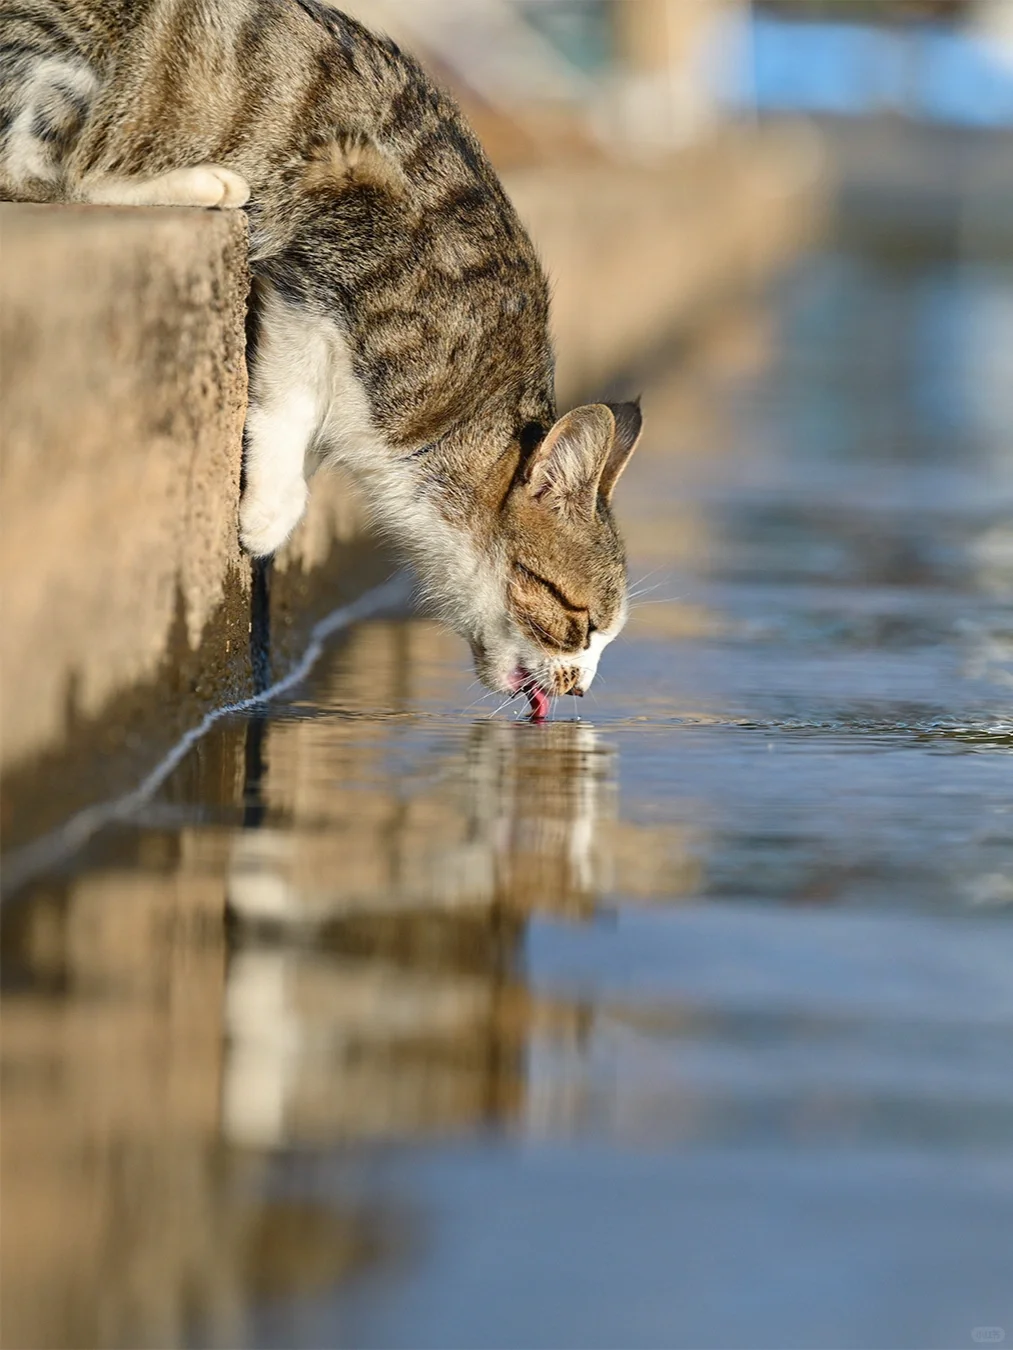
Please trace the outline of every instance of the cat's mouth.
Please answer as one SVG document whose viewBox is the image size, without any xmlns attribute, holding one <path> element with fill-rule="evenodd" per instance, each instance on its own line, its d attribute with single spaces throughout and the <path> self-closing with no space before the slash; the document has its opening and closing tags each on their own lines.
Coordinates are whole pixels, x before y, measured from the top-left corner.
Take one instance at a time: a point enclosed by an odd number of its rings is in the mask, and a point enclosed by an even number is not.
<svg viewBox="0 0 1013 1350">
<path fill-rule="evenodd" d="M 476 670 L 482 680 L 491 689 L 516 695 L 524 695 L 527 699 L 532 720 L 537 722 L 544 721 L 548 714 L 551 704 L 554 691 L 545 687 L 545 680 L 519 662 L 511 668 L 496 667 L 481 643 L 473 640 L 471 644 Z"/>
<path fill-rule="evenodd" d="M 538 722 L 545 720 L 549 712 L 551 701 L 550 695 L 546 692 L 531 673 L 522 666 L 518 665 L 510 676 L 511 687 L 518 693 L 523 693 L 528 699 L 532 720 Z"/>
</svg>

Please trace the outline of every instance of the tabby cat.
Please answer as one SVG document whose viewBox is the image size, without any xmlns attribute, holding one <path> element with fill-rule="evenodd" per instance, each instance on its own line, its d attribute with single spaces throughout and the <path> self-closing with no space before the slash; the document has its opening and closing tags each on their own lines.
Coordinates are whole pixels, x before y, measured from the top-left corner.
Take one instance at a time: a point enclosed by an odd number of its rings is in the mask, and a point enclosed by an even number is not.
<svg viewBox="0 0 1013 1350">
<path fill-rule="evenodd" d="M 604 647 L 620 631 L 626 615 L 626 562 L 610 509 L 611 494 L 640 434 L 637 404 L 581 406 L 556 420 L 547 284 L 531 243 L 462 113 L 395 44 L 317 0 L 0 0 L 0 197 L 23 201 L 239 208 L 249 214 L 256 336 L 249 353 L 250 389 L 240 530 L 243 544 L 253 556 L 270 555 L 284 542 L 305 511 L 308 475 L 324 463 L 342 463 L 358 477 L 376 519 L 414 563 L 429 601 L 472 646 L 479 676 L 493 690 L 527 693 L 537 717 L 554 694 L 585 692 Z"/>
</svg>

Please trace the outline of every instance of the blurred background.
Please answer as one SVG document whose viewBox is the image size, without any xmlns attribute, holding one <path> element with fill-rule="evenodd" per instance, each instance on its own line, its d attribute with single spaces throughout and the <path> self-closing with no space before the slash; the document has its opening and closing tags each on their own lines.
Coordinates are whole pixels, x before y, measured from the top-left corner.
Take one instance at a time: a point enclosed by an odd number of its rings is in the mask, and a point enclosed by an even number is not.
<svg viewBox="0 0 1013 1350">
<path fill-rule="evenodd" d="M 30 870 L 3 908 L 3 1343 L 8 1346 L 477 1346 L 948 1347 L 1013 1338 L 1013 1153 L 1010 755 L 1013 750 L 1013 0 L 352 0 L 341 6 L 415 50 L 463 102 L 532 229 L 554 280 L 562 399 L 643 390 L 648 432 L 617 494 L 636 601 L 590 698 L 540 729 L 481 699 L 461 644 L 432 621 L 407 611 L 357 624 L 292 694 L 253 714 L 229 717 L 188 751 L 132 814 L 83 835 L 85 847 Z M 128 737 L 104 723 L 74 761 L 17 762 L 6 831 L 60 818 L 74 782 L 112 793 L 111 765 Z"/>
<path fill-rule="evenodd" d="M 469 96 L 512 121 L 536 126 L 540 140 L 554 113 L 596 144 L 641 154 L 665 152 L 707 135 L 730 118 L 792 113 L 857 118 L 895 117 L 942 126 L 1009 127 L 1013 114 L 1010 74 L 1012 41 L 1010 7 L 1000 0 L 471 0 L 371 0 L 350 11 L 400 37 L 442 69 Z"/>
</svg>

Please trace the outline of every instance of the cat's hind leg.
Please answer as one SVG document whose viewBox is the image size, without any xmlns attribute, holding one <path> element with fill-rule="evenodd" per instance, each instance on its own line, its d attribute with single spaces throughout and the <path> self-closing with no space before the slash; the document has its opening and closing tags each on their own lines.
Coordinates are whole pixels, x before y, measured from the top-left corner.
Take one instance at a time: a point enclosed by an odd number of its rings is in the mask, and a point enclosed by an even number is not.
<svg viewBox="0 0 1013 1350">
<path fill-rule="evenodd" d="M 98 88 L 98 79 L 89 65 L 55 37 L 23 18 L 19 22 L 0 17 L 0 200 L 52 202 L 66 198 L 65 164 L 69 153 L 84 124 Z"/>
<path fill-rule="evenodd" d="M 257 283 L 257 333 L 250 359 L 250 402 L 245 431 L 245 483 L 240 508 L 240 536 L 243 547 L 255 557 L 271 555 L 286 541 L 304 513 L 308 495 L 306 476 L 315 443 L 328 410 L 333 350 L 325 322 L 301 308 L 286 302 L 268 282 Z"/>
<path fill-rule="evenodd" d="M 60 33 L 58 7 L 51 16 L 33 13 L 31 7 L 0 14 L 0 199 L 134 206 L 243 207 L 251 192 L 243 176 L 221 165 L 209 163 L 175 169 L 155 176 L 143 177 L 81 171 L 75 164 L 75 150 L 100 94 L 100 82 L 95 70 L 76 50 L 68 33 Z"/>
</svg>

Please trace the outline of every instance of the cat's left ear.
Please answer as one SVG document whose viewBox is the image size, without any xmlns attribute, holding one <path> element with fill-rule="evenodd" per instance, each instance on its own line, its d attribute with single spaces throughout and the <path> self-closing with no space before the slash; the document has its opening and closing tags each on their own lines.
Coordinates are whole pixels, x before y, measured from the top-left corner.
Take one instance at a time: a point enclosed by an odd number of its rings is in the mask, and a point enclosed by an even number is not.
<svg viewBox="0 0 1013 1350">
<path fill-rule="evenodd" d="M 606 405 L 614 416 L 615 430 L 613 443 L 599 482 L 598 493 L 606 503 L 610 501 L 616 484 L 638 444 L 642 433 L 643 421 L 639 398 L 635 401 Z"/>
</svg>

